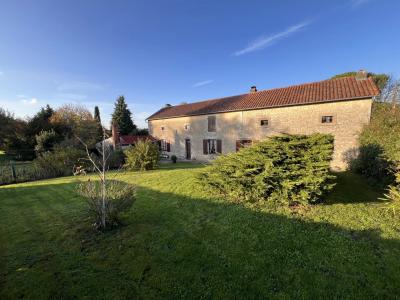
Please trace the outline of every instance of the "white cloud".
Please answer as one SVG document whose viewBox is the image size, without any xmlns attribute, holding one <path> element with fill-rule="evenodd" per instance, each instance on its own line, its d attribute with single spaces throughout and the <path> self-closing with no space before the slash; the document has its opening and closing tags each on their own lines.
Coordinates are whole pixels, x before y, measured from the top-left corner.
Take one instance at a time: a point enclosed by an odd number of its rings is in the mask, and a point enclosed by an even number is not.
<svg viewBox="0 0 400 300">
<path fill-rule="evenodd" d="M 245 54 L 265 48 L 270 46 L 279 40 L 281 40 L 303 29 L 309 25 L 310 23 L 311 22 L 307 21 L 292 26 L 281 32 L 272 35 L 266 36 L 261 37 L 253 41 L 247 46 L 244 48 L 233 53 L 233 55 L 238 56 Z"/>
<path fill-rule="evenodd" d="M 213 80 L 204 80 L 206 81 L 201 81 L 194 84 L 193 83 L 193 87 L 198 87 L 203 86 L 209 84 L 213 82 Z"/>
<path fill-rule="evenodd" d="M 30 99 L 22 99 L 21 102 L 25 104 L 32 105 L 36 105 L 38 103 L 38 99 L 36 98 L 32 98 Z"/>
</svg>

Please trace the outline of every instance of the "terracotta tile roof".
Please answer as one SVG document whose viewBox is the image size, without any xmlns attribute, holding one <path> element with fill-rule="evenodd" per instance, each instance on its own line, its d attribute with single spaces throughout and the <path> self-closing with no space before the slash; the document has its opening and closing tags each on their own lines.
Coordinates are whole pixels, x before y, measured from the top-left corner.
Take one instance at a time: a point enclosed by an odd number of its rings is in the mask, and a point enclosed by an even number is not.
<svg viewBox="0 0 400 300">
<path fill-rule="evenodd" d="M 142 140 L 150 139 L 152 141 L 156 141 L 156 140 L 153 136 L 149 135 L 143 136 L 123 135 L 121 136 L 120 137 L 120 145 L 131 145 L 136 143 L 137 141 Z"/>
<path fill-rule="evenodd" d="M 189 116 L 234 111 L 268 108 L 287 106 L 329 102 L 367 98 L 377 96 L 380 92 L 371 78 L 359 80 L 354 77 L 342 77 L 344 78 L 331 79 L 323 81 L 261 91 L 199 102 L 168 107 L 163 108 L 149 117 L 148 120 L 170 118 L 184 116 Z"/>
</svg>

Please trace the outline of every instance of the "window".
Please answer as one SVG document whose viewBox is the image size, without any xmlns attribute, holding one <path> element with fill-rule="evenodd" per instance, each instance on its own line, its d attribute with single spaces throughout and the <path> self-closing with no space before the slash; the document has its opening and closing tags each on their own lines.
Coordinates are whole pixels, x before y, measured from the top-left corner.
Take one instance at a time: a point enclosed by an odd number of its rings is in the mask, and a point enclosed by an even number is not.
<svg viewBox="0 0 400 300">
<path fill-rule="evenodd" d="M 159 141 L 159 150 L 162 151 L 166 152 L 170 152 L 170 145 L 169 141 L 168 141 L 164 139 L 163 139 Z"/>
<path fill-rule="evenodd" d="M 208 132 L 215 132 L 216 130 L 216 116 L 209 116 L 208 119 Z"/>
<path fill-rule="evenodd" d="M 190 125 L 189 124 L 185 124 L 184 127 L 184 128 L 185 131 L 189 131 L 190 129 Z"/>
<path fill-rule="evenodd" d="M 324 123 L 332 123 L 333 121 L 333 116 L 322 116 L 321 122 Z"/>
<path fill-rule="evenodd" d="M 269 122 L 268 119 L 263 119 L 261 120 L 260 121 L 260 126 L 264 127 L 268 126 Z"/>
<path fill-rule="evenodd" d="M 203 153 L 206 154 L 211 154 L 222 153 L 222 142 L 221 140 L 213 139 L 205 139 L 207 140 L 203 140 Z"/>
<path fill-rule="evenodd" d="M 240 149 L 241 148 L 251 146 L 253 144 L 252 140 L 247 139 L 243 139 L 241 140 L 237 140 L 236 143 L 236 151 L 239 151 Z"/>
<path fill-rule="evenodd" d="M 165 131 L 166 129 L 165 125 L 162 125 L 161 127 L 161 131 Z"/>
</svg>

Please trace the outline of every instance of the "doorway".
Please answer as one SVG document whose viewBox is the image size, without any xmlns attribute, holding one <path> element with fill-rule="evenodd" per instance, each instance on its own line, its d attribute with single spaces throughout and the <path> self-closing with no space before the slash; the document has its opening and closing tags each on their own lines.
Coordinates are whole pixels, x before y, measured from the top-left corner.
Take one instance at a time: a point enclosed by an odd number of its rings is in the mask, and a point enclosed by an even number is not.
<svg viewBox="0 0 400 300">
<path fill-rule="evenodd" d="M 191 144 L 190 139 L 185 139 L 185 147 L 186 155 L 186 159 L 189 160 L 191 159 Z"/>
</svg>

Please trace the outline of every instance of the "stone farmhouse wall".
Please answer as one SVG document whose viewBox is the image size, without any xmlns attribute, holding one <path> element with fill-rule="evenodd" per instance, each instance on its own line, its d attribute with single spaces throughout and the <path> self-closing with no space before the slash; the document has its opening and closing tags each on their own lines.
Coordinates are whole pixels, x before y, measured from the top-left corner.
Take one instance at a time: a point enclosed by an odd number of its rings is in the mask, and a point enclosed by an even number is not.
<svg viewBox="0 0 400 300">
<path fill-rule="evenodd" d="M 284 133 L 296 134 L 328 133 L 334 135 L 334 156 L 330 166 L 335 170 L 344 170 L 347 166 L 346 159 L 349 155 L 354 154 L 358 146 L 358 137 L 363 126 L 369 122 L 371 113 L 372 99 L 362 99 L 318 104 L 303 105 L 244 111 L 213 114 L 216 118 L 216 132 L 208 132 L 208 115 L 190 116 L 148 121 L 149 131 L 154 137 L 168 141 L 170 145 L 170 152 L 165 153 L 170 156 L 174 154 L 181 159 L 185 159 L 185 139 L 190 139 L 191 145 L 191 156 L 192 160 L 206 161 L 215 158 L 215 154 L 203 154 L 203 139 L 221 139 L 222 153 L 236 152 L 236 140 L 261 140 L 265 137 Z M 333 122 L 325 124 L 321 122 L 322 116 L 333 116 Z M 261 126 L 259 121 L 268 119 L 268 126 Z"/>
</svg>

